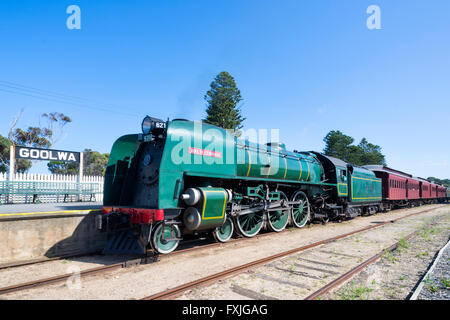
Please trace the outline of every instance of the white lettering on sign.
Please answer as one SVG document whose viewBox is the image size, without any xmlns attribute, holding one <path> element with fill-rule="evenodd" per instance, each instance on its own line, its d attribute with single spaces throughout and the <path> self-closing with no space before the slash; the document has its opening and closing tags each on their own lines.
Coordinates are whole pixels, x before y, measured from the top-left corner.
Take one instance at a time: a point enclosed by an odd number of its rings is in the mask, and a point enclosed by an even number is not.
<svg viewBox="0 0 450 320">
<path fill-rule="evenodd" d="M 20 149 L 19 154 L 20 157 L 28 158 L 29 156 L 29 150 L 27 149 Z"/>
<path fill-rule="evenodd" d="M 61 160 L 66 160 L 67 158 L 67 152 L 58 152 L 58 159 Z"/>
<path fill-rule="evenodd" d="M 78 152 L 63 151 L 47 149 L 42 149 L 36 148 L 36 149 L 25 147 L 17 147 L 18 151 L 16 155 L 17 158 L 21 158 L 37 160 L 50 160 L 65 161 L 78 162 L 79 160 Z"/>
</svg>

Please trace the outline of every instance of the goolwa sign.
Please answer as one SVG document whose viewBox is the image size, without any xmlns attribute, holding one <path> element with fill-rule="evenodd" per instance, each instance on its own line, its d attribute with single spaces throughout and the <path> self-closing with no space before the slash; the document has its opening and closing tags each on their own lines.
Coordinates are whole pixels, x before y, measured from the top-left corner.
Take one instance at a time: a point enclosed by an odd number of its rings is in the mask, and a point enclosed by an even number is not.
<svg viewBox="0 0 450 320">
<path fill-rule="evenodd" d="M 80 152 L 66 151 L 60 150 L 46 149 L 15 146 L 15 158 L 35 160 L 59 161 L 74 162 L 80 162 Z"/>
</svg>

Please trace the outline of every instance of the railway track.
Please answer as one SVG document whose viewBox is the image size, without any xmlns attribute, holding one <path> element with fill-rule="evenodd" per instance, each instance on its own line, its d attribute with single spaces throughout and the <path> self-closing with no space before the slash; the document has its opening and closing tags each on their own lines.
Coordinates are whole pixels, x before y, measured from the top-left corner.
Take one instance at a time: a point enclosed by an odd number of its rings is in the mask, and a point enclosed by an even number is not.
<svg viewBox="0 0 450 320">
<path fill-rule="evenodd" d="M 346 281 L 360 272 L 369 265 L 374 263 L 388 253 L 392 253 L 393 251 L 397 250 L 400 244 L 400 241 L 387 248 L 385 248 L 378 253 L 337 278 L 334 280 L 305 298 L 305 300 L 315 300 L 334 289 Z M 402 241 L 406 241 L 415 236 L 424 228 L 415 231 L 402 238 Z M 429 226 L 435 224 L 435 221 L 434 221 L 426 225 Z"/>
<path fill-rule="evenodd" d="M 99 251 L 85 254 L 69 255 L 47 258 L 41 258 L 29 260 L 22 261 L 15 263 L 0 264 L 0 270 L 16 268 L 30 265 L 34 265 L 44 263 L 61 260 L 79 257 L 91 256 L 95 255 L 99 255 L 102 253 Z M 169 255 L 175 255 L 188 252 L 194 250 L 223 245 L 224 243 L 217 242 L 211 237 L 210 239 L 203 237 L 203 238 L 184 241 L 176 251 L 170 253 Z M 262 237 L 269 236 L 274 234 L 273 232 L 264 233 L 258 234 L 251 239 L 257 239 Z M 239 238 L 232 238 L 224 244 L 234 243 L 232 242 L 241 241 L 248 238 L 241 237 Z M 287 228 L 278 234 L 289 232 Z M 154 254 L 153 250 L 148 250 L 148 254 Z M 121 262 L 123 265 L 127 261 Z"/>
<path fill-rule="evenodd" d="M 440 207 L 414 213 L 392 220 L 383 222 L 376 225 L 363 228 L 327 239 L 294 249 L 286 251 L 233 268 L 214 274 L 196 280 L 152 295 L 144 298 L 144 300 L 160 300 L 174 298 L 181 295 L 185 292 L 194 288 L 211 284 L 219 280 L 224 279 L 237 274 L 242 273 L 250 269 L 267 264 L 281 258 L 297 253 L 342 239 L 349 237 L 356 234 L 370 230 L 405 219 L 412 216 L 425 213 L 440 208 Z M 329 291 L 362 269 L 369 264 L 374 262 L 380 258 L 385 252 L 384 249 L 381 254 L 374 257 L 362 263 L 357 267 L 344 275 L 342 279 L 335 282 L 328 288 L 323 290 Z M 325 291 L 320 291 L 315 296 L 307 297 L 310 299 L 316 298 Z M 398 243 L 387 249 L 394 250 L 398 245 Z M 419 231 L 416 231 L 406 237 L 408 239 Z"/>
<path fill-rule="evenodd" d="M 177 295 L 191 288 L 208 283 L 213 282 L 233 274 L 239 273 L 256 266 L 261 265 L 282 257 L 286 256 L 341 239 L 359 233 L 383 226 L 413 216 L 426 213 L 440 208 L 446 205 L 441 206 L 412 213 L 396 219 L 378 223 L 378 224 L 366 227 L 347 233 L 284 252 L 262 259 L 203 278 L 160 293 L 155 295 L 150 296 L 143 299 L 163 299 Z M 160 256 L 152 256 L 148 257 L 128 260 L 121 262 L 103 266 L 88 269 L 80 271 L 80 277 L 86 277 L 91 275 L 104 273 L 119 269 L 136 265 L 150 263 L 158 260 Z M 55 276 L 27 282 L 0 288 L 0 295 L 44 286 L 65 281 L 74 275 L 72 274 L 64 274 Z M 224 245 L 223 243 L 208 243 L 199 246 L 195 246 L 175 251 L 167 255 L 160 257 L 162 258 L 198 250 Z M 230 240 L 227 244 L 244 240 L 247 238 L 238 238 Z M 265 233 L 257 236 L 262 237 L 273 235 L 275 233 Z"/>
</svg>

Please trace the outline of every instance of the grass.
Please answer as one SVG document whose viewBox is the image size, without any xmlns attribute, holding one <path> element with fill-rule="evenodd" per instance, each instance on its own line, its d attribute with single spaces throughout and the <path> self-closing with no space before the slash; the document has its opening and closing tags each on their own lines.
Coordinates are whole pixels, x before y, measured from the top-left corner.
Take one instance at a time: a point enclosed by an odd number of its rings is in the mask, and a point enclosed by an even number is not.
<svg viewBox="0 0 450 320">
<path fill-rule="evenodd" d="M 439 290 L 437 286 L 431 281 L 429 276 L 428 275 L 427 279 L 426 279 L 423 281 L 425 285 L 425 288 L 429 290 L 429 291 L 435 293 L 433 292 L 438 292 Z"/>
<path fill-rule="evenodd" d="M 435 235 L 439 234 L 442 230 L 441 228 L 435 227 L 425 227 L 422 232 L 419 233 L 419 234 L 424 240 L 429 241 L 431 240 L 430 235 Z"/>
<path fill-rule="evenodd" d="M 450 279 L 446 278 L 441 278 L 441 282 L 444 286 L 446 289 L 450 289 Z"/>
<path fill-rule="evenodd" d="M 433 284 L 430 284 L 425 287 L 429 290 L 429 291 L 435 293 L 433 292 L 438 292 L 439 290 L 437 286 Z"/>
<path fill-rule="evenodd" d="M 399 280 L 404 280 L 408 277 L 406 276 L 401 276 L 400 275 Z"/>
<path fill-rule="evenodd" d="M 350 287 L 343 287 L 341 290 L 340 295 L 339 293 L 335 293 L 335 298 L 339 299 L 340 300 L 348 300 L 365 299 L 363 298 L 368 299 L 369 295 L 369 293 L 373 291 L 373 289 L 367 287 L 361 286 L 359 286 L 355 288 L 353 280 Z"/>
<path fill-rule="evenodd" d="M 385 252 L 381 259 L 382 259 L 383 262 L 384 260 L 385 259 L 391 262 L 391 263 L 395 263 L 398 259 L 395 257 L 394 256 L 392 252 L 385 249 L 384 252 Z"/>
<path fill-rule="evenodd" d="M 424 251 L 419 253 L 416 255 L 416 257 L 421 258 L 429 255 L 428 251 Z"/>
<path fill-rule="evenodd" d="M 398 241 L 398 247 L 397 249 L 400 254 L 403 250 L 407 250 L 411 246 L 409 242 L 405 239 L 403 238 Z"/>
</svg>

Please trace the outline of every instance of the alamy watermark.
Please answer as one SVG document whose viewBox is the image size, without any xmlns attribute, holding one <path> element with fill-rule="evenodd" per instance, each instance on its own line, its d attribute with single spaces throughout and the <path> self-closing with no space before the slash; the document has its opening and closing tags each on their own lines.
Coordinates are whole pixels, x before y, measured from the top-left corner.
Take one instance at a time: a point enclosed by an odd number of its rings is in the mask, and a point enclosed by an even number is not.
<svg viewBox="0 0 450 320">
<path fill-rule="evenodd" d="M 367 19 L 366 24 L 368 29 L 371 30 L 380 30 L 381 28 L 381 10 L 379 6 L 377 5 L 371 5 L 367 8 L 366 13 L 370 15 Z"/>
<path fill-rule="evenodd" d="M 70 265 L 67 269 L 67 273 L 72 275 L 66 280 L 67 289 L 72 290 L 80 290 L 81 288 L 81 276 L 80 278 L 81 271 L 80 267 L 76 265 Z"/>
<path fill-rule="evenodd" d="M 216 127 L 206 126 L 200 121 L 194 121 L 192 130 L 188 128 L 181 130 L 176 130 L 170 135 L 169 140 L 172 146 L 170 155 L 172 163 L 176 165 L 248 165 L 250 161 L 253 164 L 265 164 L 260 169 L 262 175 L 275 175 L 278 173 L 280 160 L 284 156 L 281 152 L 279 140 L 279 129 L 250 129 L 239 131 L 239 137 L 235 137 L 238 135 L 234 130 L 223 130 Z"/>
<path fill-rule="evenodd" d="M 79 6 L 75 5 L 71 5 L 67 7 L 66 12 L 66 13 L 71 15 L 66 19 L 66 25 L 69 30 L 77 29 L 81 29 L 81 10 Z"/>
</svg>

